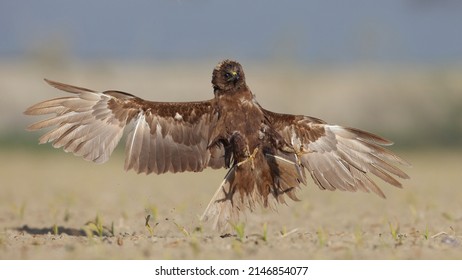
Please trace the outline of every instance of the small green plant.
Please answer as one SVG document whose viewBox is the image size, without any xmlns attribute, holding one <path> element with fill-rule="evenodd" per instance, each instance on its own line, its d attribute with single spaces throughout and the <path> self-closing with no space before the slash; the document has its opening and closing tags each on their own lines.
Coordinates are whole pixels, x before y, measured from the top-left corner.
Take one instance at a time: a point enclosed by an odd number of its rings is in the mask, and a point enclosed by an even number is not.
<svg viewBox="0 0 462 280">
<path fill-rule="evenodd" d="M 316 233 L 318 238 L 318 242 L 321 247 L 323 247 L 327 245 L 327 234 L 323 228 L 319 228 L 317 232 Z"/>
<path fill-rule="evenodd" d="M 59 229 L 57 225 L 58 224 L 54 224 L 52 228 L 54 236 L 55 235 L 59 235 Z"/>
<path fill-rule="evenodd" d="M 154 235 L 154 230 L 149 223 L 151 216 L 152 215 L 147 215 L 145 219 L 145 227 L 148 231 L 151 237 Z"/>
<path fill-rule="evenodd" d="M 111 229 L 106 228 L 108 227 L 103 226 L 103 221 L 99 214 L 97 214 L 94 221 L 91 221 L 87 223 L 83 229 L 88 237 L 92 237 L 94 232 L 95 233 L 100 237 L 104 237 L 102 236 L 106 233 L 108 236 L 108 233 L 113 236 L 114 234 L 114 227 L 113 222 Z"/>
<path fill-rule="evenodd" d="M 240 223 L 236 224 L 231 224 L 231 225 L 236 233 L 237 240 L 241 242 L 243 242 L 245 235 L 245 224 L 243 223 Z"/>
<path fill-rule="evenodd" d="M 263 224 L 263 228 L 262 239 L 265 243 L 266 242 L 268 241 L 268 226 L 266 222 Z"/>
<path fill-rule="evenodd" d="M 173 222 L 179 231 L 183 233 L 182 234 L 186 237 L 190 236 L 190 234 L 186 229 L 185 227 L 175 222 Z"/>
<path fill-rule="evenodd" d="M 103 227 L 103 222 L 100 216 L 98 214 L 95 219 L 95 222 L 92 224 L 95 225 L 96 231 L 99 237 L 102 237 L 103 235 L 104 228 Z"/>
<path fill-rule="evenodd" d="M 395 247 L 403 244 L 403 240 L 406 236 L 405 234 L 401 234 L 400 231 L 399 223 L 395 224 L 397 225 L 392 225 L 394 224 L 390 222 L 388 223 L 389 225 L 390 233 L 392 237 L 395 242 Z"/>
<path fill-rule="evenodd" d="M 424 236 L 425 240 L 428 240 L 430 236 L 429 237 L 430 233 L 429 235 L 429 230 L 428 225 L 426 225 L 425 230 L 423 234 L 423 238 Z"/>
<path fill-rule="evenodd" d="M 392 237 L 395 241 L 399 241 L 400 238 L 399 233 L 399 224 L 394 225 L 390 222 L 388 223 L 389 225 L 390 233 Z"/>
</svg>

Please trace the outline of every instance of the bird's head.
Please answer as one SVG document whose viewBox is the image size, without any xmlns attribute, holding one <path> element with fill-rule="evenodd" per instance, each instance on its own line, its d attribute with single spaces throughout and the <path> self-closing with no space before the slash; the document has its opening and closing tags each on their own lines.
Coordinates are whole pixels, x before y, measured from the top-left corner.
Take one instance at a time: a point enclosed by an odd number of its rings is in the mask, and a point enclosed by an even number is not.
<svg viewBox="0 0 462 280">
<path fill-rule="evenodd" d="M 243 87 L 245 87 L 245 78 L 244 73 L 242 67 L 238 62 L 230 60 L 224 60 L 217 65 L 214 70 L 212 76 L 212 84 L 215 91 L 233 91 Z"/>
</svg>

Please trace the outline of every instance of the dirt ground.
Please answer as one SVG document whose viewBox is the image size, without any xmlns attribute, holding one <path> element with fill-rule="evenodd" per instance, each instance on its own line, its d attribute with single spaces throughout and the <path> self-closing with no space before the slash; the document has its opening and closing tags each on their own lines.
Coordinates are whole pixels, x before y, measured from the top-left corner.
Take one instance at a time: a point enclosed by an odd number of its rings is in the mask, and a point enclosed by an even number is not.
<svg viewBox="0 0 462 280">
<path fill-rule="evenodd" d="M 115 154 L 105 165 L 96 165 L 49 147 L 38 150 L 22 149 L 1 150 L 0 225 L 0 259 L 303 259 L 462 259 L 462 189 L 460 185 L 462 160 L 461 151 L 426 151 L 400 152 L 414 167 L 405 169 L 413 179 L 405 181 L 403 190 L 387 186 L 382 187 L 388 198 L 384 200 L 370 194 L 320 191 L 312 184 L 299 190 L 300 202 L 290 202 L 288 206 L 280 206 L 278 212 L 263 210 L 249 213 L 241 225 L 229 229 L 229 235 L 223 236 L 200 223 L 199 217 L 225 174 L 225 170 L 212 170 L 195 174 L 138 175 L 133 172 L 124 172 L 122 153 Z M 146 218 L 150 214 L 149 227 L 146 226 Z"/>
</svg>

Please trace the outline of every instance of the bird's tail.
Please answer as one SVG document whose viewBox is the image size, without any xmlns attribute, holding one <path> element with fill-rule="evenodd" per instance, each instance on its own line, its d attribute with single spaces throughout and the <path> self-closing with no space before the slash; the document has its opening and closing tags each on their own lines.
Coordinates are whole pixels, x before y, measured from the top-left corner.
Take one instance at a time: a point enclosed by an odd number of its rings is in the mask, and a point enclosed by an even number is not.
<svg viewBox="0 0 462 280">
<path fill-rule="evenodd" d="M 296 189 L 300 183 L 305 183 L 305 178 L 301 168 L 295 161 L 279 156 L 261 153 L 256 157 L 256 161 L 253 166 L 249 163 L 239 166 L 234 164 L 228 172 L 203 213 L 201 220 L 205 222 L 211 222 L 213 228 L 220 230 L 224 230 L 228 224 L 235 224 L 239 221 L 240 213 L 247 210 L 253 211 L 257 205 L 274 209 L 278 203 L 285 203 L 285 195 L 294 200 L 298 200 L 295 193 Z"/>
<path fill-rule="evenodd" d="M 239 208 L 235 207 L 233 200 L 235 190 L 232 186 L 234 185 L 236 174 L 236 170 L 237 166 L 235 165 L 229 170 L 224 179 L 215 193 L 212 198 L 200 219 L 205 222 L 211 222 L 213 228 L 221 230 L 225 228 L 229 223 L 233 221 L 237 221 L 239 217 Z"/>
</svg>

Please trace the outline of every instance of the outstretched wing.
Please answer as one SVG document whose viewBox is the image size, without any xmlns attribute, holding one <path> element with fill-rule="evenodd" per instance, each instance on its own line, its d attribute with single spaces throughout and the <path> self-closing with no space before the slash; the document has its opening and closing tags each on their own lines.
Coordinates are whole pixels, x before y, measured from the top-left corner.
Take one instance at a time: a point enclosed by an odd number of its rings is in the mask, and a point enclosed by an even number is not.
<svg viewBox="0 0 462 280">
<path fill-rule="evenodd" d="M 395 177 L 409 179 L 408 175 L 398 168 L 395 164 L 410 165 L 408 163 L 383 147 L 393 143 L 378 136 L 361 130 L 334 125 L 330 125 L 319 119 L 303 116 L 279 114 L 265 110 L 266 115 L 275 128 L 284 139 L 288 145 L 292 146 L 300 164 L 308 170 L 315 183 L 322 189 L 332 190 L 353 191 L 361 190 L 367 192 L 371 191 L 384 198 L 384 194 L 381 190 L 368 175 L 372 174 L 392 185 L 401 188 L 401 184 Z"/>
<path fill-rule="evenodd" d="M 24 112 L 28 115 L 35 115 L 56 114 L 50 118 L 28 126 L 28 130 L 36 130 L 46 128 L 52 129 L 40 138 L 40 143 L 52 142 L 53 147 L 62 148 L 66 151 L 98 163 L 106 162 L 122 137 L 124 129 L 130 124 L 134 125 L 128 136 L 125 149 L 126 155 L 125 170 L 133 169 L 138 173 L 143 172 L 148 174 L 152 172 L 158 173 L 192 171 L 201 171 L 208 166 L 219 168 L 224 166 L 223 151 L 218 147 L 208 148 L 208 138 L 211 130 L 216 120 L 216 116 L 213 110 L 212 101 L 173 103 L 147 101 L 130 94 L 114 90 L 100 92 L 47 80 L 45 81 L 57 89 L 76 94 L 73 96 L 58 98 L 42 102 L 32 106 Z"/>
</svg>

